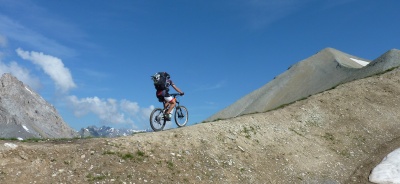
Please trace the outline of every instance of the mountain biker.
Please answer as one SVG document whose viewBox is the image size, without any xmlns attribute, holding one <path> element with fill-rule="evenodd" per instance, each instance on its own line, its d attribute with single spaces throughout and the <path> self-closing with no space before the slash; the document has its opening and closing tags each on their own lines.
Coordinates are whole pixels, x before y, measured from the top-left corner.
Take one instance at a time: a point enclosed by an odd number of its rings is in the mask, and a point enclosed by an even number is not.
<svg viewBox="0 0 400 184">
<path fill-rule="evenodd" d="M 164 72 L 159 72 L 152 76 L 152 80 L 156 83 L 157 82 L 155 81 L 160 79 L 160 75 L 166 75 L 166 78 L 164 82 L 165 84 L 162 85 L 163 87 L 154 86 L 156 87 L 156 95 L 158 99 L 160 102 L 164 102 L 164 108 L 165 110 L 168 106 L 169 104 L 169 109 L 165 112 L 167 120 L 170 121 L 172 116 L 171 112 L 175 106 L 176 104 L 175 100 L 169 93 L 169 86 L 172 86 L 181 96 L 185 94 L 173 83 L 174 82 L 170 79 L 170 75 L 168 73 Z"/>
</svg>

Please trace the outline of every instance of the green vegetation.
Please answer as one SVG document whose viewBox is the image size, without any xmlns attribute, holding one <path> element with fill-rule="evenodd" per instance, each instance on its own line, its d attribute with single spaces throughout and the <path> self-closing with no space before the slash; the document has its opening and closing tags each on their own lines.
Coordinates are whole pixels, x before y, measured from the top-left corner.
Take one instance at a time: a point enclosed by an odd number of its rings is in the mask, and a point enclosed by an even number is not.
<svg viewBox="0 0 400 184">
<path fill-rule="evenodd" d="M 148 157 L 145 154 L 145 152 L 139 150 L 135 153 L 137 154 L 129 153 L 124 153 L 111 151 L 107 150 L 108 151 L 103 152 L 103 155 L 116 155 L 120 157 L 121 159 L 126 160 L 142 161 L 146 158 Z"/>
<path fill-rule="evenodd" d="M 249 128 L 245 127 L 243 129 L 241 132 L 244 133 L 246 138 L 250 139 L 251 138 L 251 134 L 252 132 L 254 136 L 256 133 L 256 128 L 252 127 L 254 126 L 249 126 Z"/>
<path fill-rule="evenodd" d="M 94 176 L 91 174 L 89 174 L 85 177 L 89 180 L 87 181 L 96 181 L 103 180 L 107 177 L 103 175 L 98 175 Z"/>
<path fill-rule="evenodd" d="M 125 153 L 127 154 L 120 154 L 120 157 L 125 160 L 129 160 L 128 159 L 130 160 L 135 158 L 134 157 L 133 154 L 129 153 Z"/>
<path fill-rule="evenodd" d="M 174 166 L 173 162 L 171 161 L 166 161 L 167 165 L 168 168 L 172 170 L 173 170 Z"/>
<path fill-rule="evenodd" d="M 0 140 L 19 140 L 16 138 L 0 138 Z"/>
<path fill-rule="evenodd" d="M 334 135 L 330 133 L 325 133 L 325 135 L 321 136 L 324 138 L 329 141 L 334 141 L 335 139 Z"/>
<path fill-rule="evenodd" d="M 112 155 L 117 154 L 115 152 L 107 150 L 108 151 L 103 152 L 103 155 Z"/>
</svg>

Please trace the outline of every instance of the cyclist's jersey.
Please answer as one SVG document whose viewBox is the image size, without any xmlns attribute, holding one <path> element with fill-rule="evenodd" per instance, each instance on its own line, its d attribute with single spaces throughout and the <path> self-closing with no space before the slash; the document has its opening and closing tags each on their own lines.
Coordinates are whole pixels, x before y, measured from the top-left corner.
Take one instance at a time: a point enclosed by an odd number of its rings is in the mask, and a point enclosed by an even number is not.
<svg viewBox="0 0 400 184">
<path fill-rule="evenodd" d="M 167 79 L 166 82 L 166 89 L 162 90 L 157 90 L 156 92 L 157 96 L 169 97 L 170 96 L 168 92 L 169 90 L 169 86 L 170 86 L 174 85 L 173 81 L 169 79 Z"/>
</svg>

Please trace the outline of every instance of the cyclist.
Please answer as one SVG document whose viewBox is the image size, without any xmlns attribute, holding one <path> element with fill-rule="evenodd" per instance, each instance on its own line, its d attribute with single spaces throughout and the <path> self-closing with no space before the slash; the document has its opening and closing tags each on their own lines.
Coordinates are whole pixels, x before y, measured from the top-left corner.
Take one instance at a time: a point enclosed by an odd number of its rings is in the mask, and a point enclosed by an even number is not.
<svg viewBox="0 0 400 184">
<path fill-rule="evenodd" d="M 169 104 L 169 109 L 165 112 L 167 120 L 170 121 L 172 117 L 171 111 L 172 111 L 176 104 L 175 100 L 174 99 L 169 93 L 169 86 L 172 86 L 181 96 L 185 94 L 173 83 L 173 82 L 170 78 L 169 74 L 165 72 L 159 72 L 152 76 L 152 78 L 155 83 L 156 84 L 156 82 L 161 81 L 166 84 L 164 84 L 160 85 L 155 85 L 156 91 L 156 95 L 158 99 L 160 102 L 164 102 L 164 109 L 166 109 Z M 163 79 L 164 74 L 165 75 L 165 79 Z M 163 87 L 158 87 L 161 86 Z"/>
</svg>

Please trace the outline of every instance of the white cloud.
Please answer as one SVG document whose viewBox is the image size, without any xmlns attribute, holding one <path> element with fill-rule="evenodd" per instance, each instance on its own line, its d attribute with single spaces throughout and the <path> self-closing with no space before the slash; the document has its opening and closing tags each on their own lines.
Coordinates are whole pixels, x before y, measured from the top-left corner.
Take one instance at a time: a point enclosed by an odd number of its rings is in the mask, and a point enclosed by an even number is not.
<svg viewBox="0 0 400 184">
<path fill-rule="evenodd" d="M 132 120 L 128 119 L 126 119 L 124 114 L 119 112 L 117 101 L 114 99 L 101 99 L 97 97 L 87 98 L 78 99 L 76 96 L 69 96 L 68 101 L 72 106 L 74 110 L 74 114 L 79 117 L 80 117 L 89 113 L 93 113 L 99 117 L 102 122 L 109 123 L 119 124 L 124 123 L 132 123 Z"/>
<path fill-rule="evenodd" d="M 140 108 L 137 102 L 131 102 L 127 100 L 123 99 L 120 104 L 121 110 L 122 110 L 127 113 L 129 113 L 129 114 L 134 116 L 135 115 L 139 112 Z"/>
<path fill-rule="evenodd" d="M 124 99 L 119 101 L 111 98 L 107 99 L 101 99 L 95 96 L 96 97 L 79 98 L 75 96 L 67 96 L 67 102 L 73 110 L 75 116 L 80 117 L 84 116 L 91 113 L 95 115 L 99 118 L 102 123 L 109 124 L 128 124 L 134 127 L 138 127 L 134 124 L 134 120 L 138 120 L 138 122 L 148 122 L 142 120 L 147 120 L 151 112 L 154 108 L 154 106 L 150 106 L 149 108 L 141 108 L 137 102 L 132 102 L 128 100 Z"/>
<path fill-rule="evenodd" d="M 95 114 L 103 123 L 122 124 L 132 124 L 134 123 L 133 119 L 139 120 L 148 119 L 152 110 L 154 109 L 154 106 L 150 106 L 149 108 L 141 108 L 137 102 L 132 102 L 128 100 L 124 99 L 119 101 L 111 98 L 105 99 L 101 99 L 98 97 L 91 97 L 83 98 L 79 99 L 78 97 L 72 95 L 67 97 L 67 103 L 70 105 L 74 112 L 74 116 L 81 117 L 90 113 Z"/>
<path fill-rule="evenodd" d="M 36 52 L 32 51 L 31 52 L 25 51 L 19 48 L 16 51 L 21 58 L 32 61 L 35 64 L 41 67 L 46 74 L 50 76 L 51 79 L 55 82 L 57 89 L 61 90 L 61 92 L 65 93 L 69 91 L 71 89 L 76 87 L 76 85 L 73 80 L 70 72 L 68 68 L 65 67 L 61 59 L 48 55 L 46 55 L 40 52 Z"/>
</svg>

